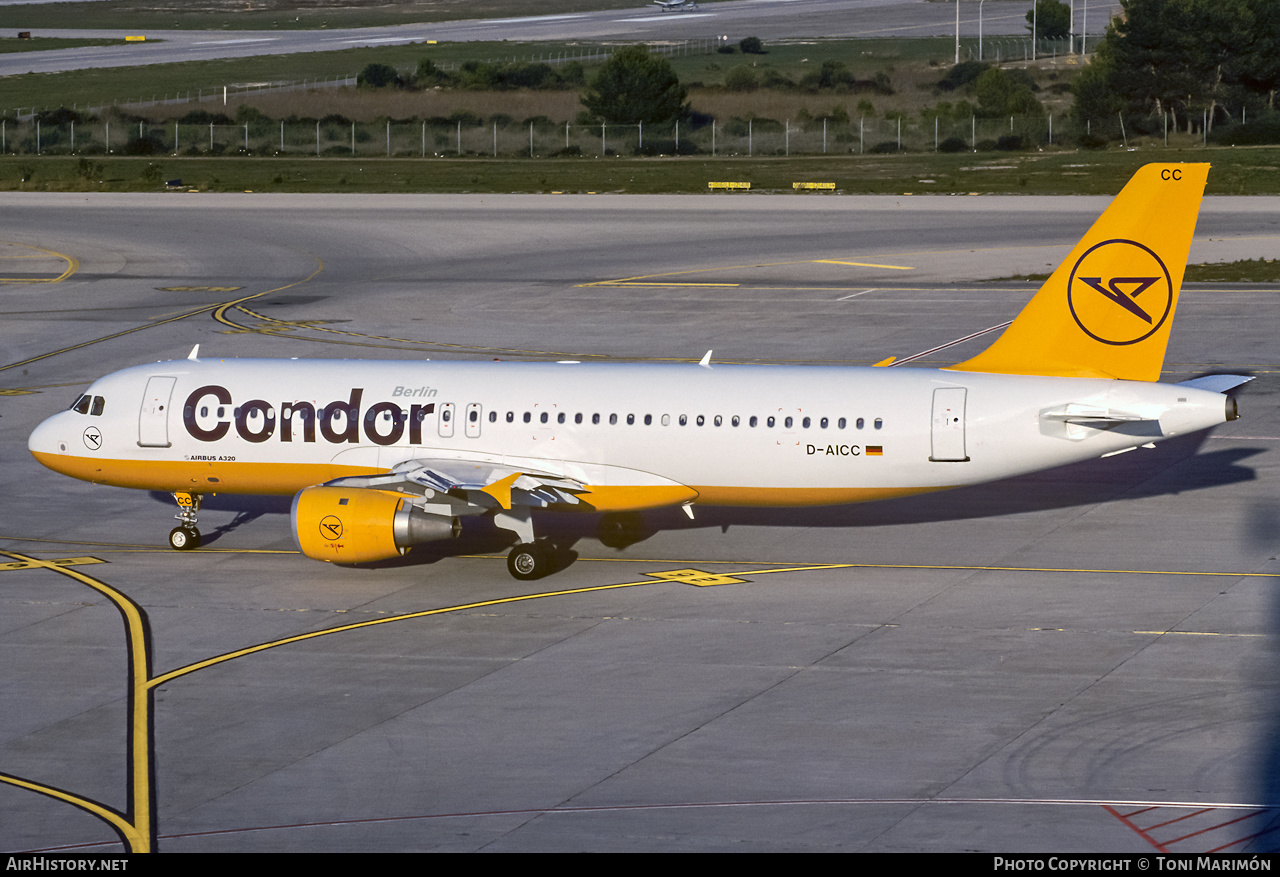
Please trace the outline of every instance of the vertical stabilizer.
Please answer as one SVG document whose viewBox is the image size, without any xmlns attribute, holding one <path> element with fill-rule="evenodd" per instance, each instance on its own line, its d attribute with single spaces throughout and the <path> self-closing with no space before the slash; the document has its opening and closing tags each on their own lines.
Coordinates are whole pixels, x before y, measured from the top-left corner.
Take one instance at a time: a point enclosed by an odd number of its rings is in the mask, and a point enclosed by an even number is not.
<svg viewBox="0 0 1280 877">
<path fill-rule="evenodd" d="M 1139 170 L 1008 328 L 986 351 L 949 369 L 1008 374 L 1111 378 L 1154 381 L 1159 378 L 1209 167 L 1205 164 L 1148 164 Z"/>
</svg>

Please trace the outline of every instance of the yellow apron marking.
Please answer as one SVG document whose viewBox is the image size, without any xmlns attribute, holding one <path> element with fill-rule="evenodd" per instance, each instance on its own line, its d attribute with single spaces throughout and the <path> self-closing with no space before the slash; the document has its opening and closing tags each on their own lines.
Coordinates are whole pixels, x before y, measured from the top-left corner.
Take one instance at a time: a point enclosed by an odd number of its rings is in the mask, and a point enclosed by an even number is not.
<svg viewBox="0 0 1280 877">
<path fill-rule="evenodd" d="M 847 261 L 833 260 L 812 260 L 817 264 L 829 264 L 849 266 L 887 269 L 896 270 L 915 270 L 913 267 L 905 266 Z"/>
<path fill-rule="evenodd" d="M 62 568 L 70 566 L 104 563 L 108 561 L 93 557 L 86 556 L 82 557 L 61 558 L 47 561 L 18 560 L 0 563 L 0 571 L 43 568 Z"/>
<path fill-rule="evenodd" d="M 46 561 L 9 551 L 0 551 L 0 555 L 6 556 L 31 568 L 45 568 L 74 579 L 107 597 L 120 613 L 125 624 L 128 680 L 127 791 L 126 811 L 122 812 L 82 796 L 55 787 L 0 773 L 0 782 L 37 792 L 71 804 L 106 821 L 121 838 L 128 852 L 151 852 L 154 840 L 153 814 L 151 810 L 152 696 L 147 684 L 151 668 L 146 624 L 141 609 L 123 593 L 100 581 L 71 568 L 63 561 Z"/>
<path fill-rule="evenodd" d="M 704 587 L 726 584 L 748 583 L 748 580 L 726 575 L 708 572 L 692 568 L 648 573 L 645 574 L 659 579 Z"/>
<path fill-rule="evenodd" d="M 26 259 L 37 260 L 63 260 L 66 264 L 66 268 L 61 270 L 56 276 L 48 277 L 0 277 L 0 283 L 59 283 L 77 271 L 79 266 L 78 262 L 74 257 L 54 251 L 38 247 L 7 241 L 0 241 L 0 247 L 21 247 L 28 250 L 34 251 L 37 255 L 20 254 L 16 255 L 7 255 L 4 250 L 0 250 L 0 262 L 11 260 L 22 260 Z"/>
</svg>

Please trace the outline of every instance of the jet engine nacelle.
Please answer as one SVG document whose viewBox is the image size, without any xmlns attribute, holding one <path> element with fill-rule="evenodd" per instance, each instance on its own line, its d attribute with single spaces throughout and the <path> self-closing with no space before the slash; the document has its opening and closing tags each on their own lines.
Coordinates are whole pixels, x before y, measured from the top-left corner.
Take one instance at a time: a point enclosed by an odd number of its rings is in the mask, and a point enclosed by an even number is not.
<svg viewBox="0 0 1280 877">
<path fill-rule="evenodd" d="M 461 527 L 459 518 L 430 514 L 415 507 L 401 494 L 377 489 L 318 486 L 302 490 L 294 498 L 291 517 L 296 542 L 304 555 L 317 560 L 344 563 L 368 562 L 398 557 L 412 545 L 458 537 Z"/>
</svg>

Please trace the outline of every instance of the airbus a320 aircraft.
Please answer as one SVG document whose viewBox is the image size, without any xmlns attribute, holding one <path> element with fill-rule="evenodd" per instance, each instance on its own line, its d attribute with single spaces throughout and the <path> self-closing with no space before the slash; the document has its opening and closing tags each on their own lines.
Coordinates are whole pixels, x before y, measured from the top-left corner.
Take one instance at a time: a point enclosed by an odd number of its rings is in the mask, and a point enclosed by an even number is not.
<svg viewBox="0 0 1280 877">
<path fill-rule="evenodd" d="M 48 418 L 31 435 L 28 448 L 45 467 L 86 481 L 174 494 L 180 509 L 169 543 L 178 550 L 198 546 L 197 514 L 203 496 L 219 493 L 295 495 L 290 523 L 305 556 L 341 564 L 394 559 L 414 545 L 457 537 L 464 517 L 486 515 L 519 540 L 508 556 L 509 571 L 520 580 L 545 575 L 554 565 L 553 546 L 535 536 L 534 509 L 599 512 L 605 544 L 622 542 L 641 510 L 680 505 L 691 516 L 702 505 L 793 507 L 852 503 L 970 485 L 1117 453 L 1236 419 L 1236 402 L 1224 393 L 1250 378 L 1214 375 L 1170 385 L 1159 377 L 1209 165 L 1154 164 L 1142 167 L 994 345 L 970 360 L 946 368 L 806 367 L 700 364 L 623 364 L 271 360 L 190 358 L 128 368 L 99 379 L 65 411 Z"/>
</svg>

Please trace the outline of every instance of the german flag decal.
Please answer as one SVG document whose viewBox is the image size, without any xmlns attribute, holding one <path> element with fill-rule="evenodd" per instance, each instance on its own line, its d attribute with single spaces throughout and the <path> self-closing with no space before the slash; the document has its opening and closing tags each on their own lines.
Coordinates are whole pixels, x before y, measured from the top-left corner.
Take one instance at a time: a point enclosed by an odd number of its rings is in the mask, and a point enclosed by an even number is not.
<svg viewBox="0 0 1280 877">
<path fill-rule="evenodd" d="M 866 456 L 883 456 L 883 446 L 874 446 L 868 445 L 866 448 Z"/>
</svg>

